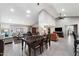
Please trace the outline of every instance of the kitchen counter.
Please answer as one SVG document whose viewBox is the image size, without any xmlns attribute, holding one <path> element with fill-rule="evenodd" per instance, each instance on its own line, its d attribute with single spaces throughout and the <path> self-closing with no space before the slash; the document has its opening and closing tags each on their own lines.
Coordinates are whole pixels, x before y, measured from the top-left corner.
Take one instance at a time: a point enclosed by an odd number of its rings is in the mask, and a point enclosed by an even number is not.
<svg viewBox="0 0 79 59">
<path fill-rule="evenodd" d="M 12 43 L 13 41 L 13 37 L 11 36 L 7 37 L 1 37 L 0 39 L 5 41 L 3 42 L 5 43 Z"/>
</svg>

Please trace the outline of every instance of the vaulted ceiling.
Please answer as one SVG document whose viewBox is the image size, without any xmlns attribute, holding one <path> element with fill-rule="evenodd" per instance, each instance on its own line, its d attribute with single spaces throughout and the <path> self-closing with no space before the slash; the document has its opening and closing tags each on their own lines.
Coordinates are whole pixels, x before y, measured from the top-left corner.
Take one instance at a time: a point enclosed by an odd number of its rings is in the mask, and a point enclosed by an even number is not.
<svg viewBox="0 0 79 59">
<path fill-rule="evenodd" d="M 35 23 L 38 19 L 38 15 L 40 11 L 40 10 L 44 9 L 48 11 L 50 14 L 54 16 L 55 15 L 56 15 L 55 11 L 56 12 L 53 7 L 49 4 L 46 4 L 40 3 L 38 6 L 37 3 L 0 3 L 0 22 L 9 23 L 15 23 L 20 24 L 31 25 Z M 31 13 L 26 13 L 27 10 L 31 11 L 29 12 Z M 53 11 L 53 12 L 52 13 L 52 11 Z"/>
<path fill-rule="evenodd" d="M 0 22 L 9 23 L 15 23 L 20 24 L 31 25 L 37 22 L 39 13 L 42 9 L 44 9 L 53 16 L 55 17 L 58 16 L 58 13 L 62 13 L 63 16 L 64 14 L 68 16 L 79 16 L 79 11 L 78 13 L 79 9 L 79 4 L 77 3 L 40 3 L 38 6 L 37 3 L 0 3 Z M 30 10 L 30 13 L 26 13 L 27 10 Z M 64 9 L 64 11 L 61 10 Z M 13 10 L 13 12 L 10 11 Z"/>
</svg>

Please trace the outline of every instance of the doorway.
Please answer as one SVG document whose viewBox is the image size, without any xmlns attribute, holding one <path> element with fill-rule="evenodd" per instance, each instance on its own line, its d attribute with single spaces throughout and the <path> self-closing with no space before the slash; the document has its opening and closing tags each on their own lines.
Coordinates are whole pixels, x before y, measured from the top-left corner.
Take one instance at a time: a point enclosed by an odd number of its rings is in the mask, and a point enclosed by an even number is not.
<svg viewBox="0 0 79 59">
<path fill-rule="evenodd" d="M 66 37 L 69 48 L 72 48 L 73 51 L 74 45 L 74 41 L 73 34 L 73 30 L 78 36 L 78 24 L 73 24 L 71 25 L 66 25 L 65 31 L 66 35 Z"/>
<path fill-rule="evenodd" d="M 66 36 L 72 35 L 73 30 L 78 36 L 78 24 L 73 24 L 71 25 L 66 25 L 65 28 L 65 32 Z"/>
</svg>

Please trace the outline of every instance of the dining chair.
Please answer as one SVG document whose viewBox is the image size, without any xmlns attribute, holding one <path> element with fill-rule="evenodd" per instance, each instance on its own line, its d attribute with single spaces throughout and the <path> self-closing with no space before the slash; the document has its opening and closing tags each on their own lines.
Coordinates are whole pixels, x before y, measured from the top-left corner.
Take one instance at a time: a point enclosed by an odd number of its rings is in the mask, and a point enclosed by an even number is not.
<svg viewBox="0 0 79 59">
<path fill-rule="evenodd" d="M 4 41 L 2 40 L 0 40 L 0 56 L 3 56 L 4 54 Z"/>
<path fill-rule="evenodd" d="M 36 50 L 39 49 L 40 49 L 40 55 L 42 53 L 42 49 L 43 41 L 41 40 L 42 38 L 41 37 L 37 37 L 37 39 L 35 36 L 36 41 L 32 43 L 31 49 L 32 48 L 34 51 L 34 56 L 36 56 Z"/>
<path fill-rule="evenodd" d="M 47 35 L 46 34 L 43 38 L 43 45 L 45 45 L 46 49 L 48 48 L 48 44 L 49 40 Z"/>
<path fill-rule="evenodd" d="M 79 39 L 78 41 L 76 33 L 73 32 L 74 40 L 74 54 L 75 52 L 74 56 L 78 55 L 77 54 L 77 47 L 79 43 Z"/>
</svg>

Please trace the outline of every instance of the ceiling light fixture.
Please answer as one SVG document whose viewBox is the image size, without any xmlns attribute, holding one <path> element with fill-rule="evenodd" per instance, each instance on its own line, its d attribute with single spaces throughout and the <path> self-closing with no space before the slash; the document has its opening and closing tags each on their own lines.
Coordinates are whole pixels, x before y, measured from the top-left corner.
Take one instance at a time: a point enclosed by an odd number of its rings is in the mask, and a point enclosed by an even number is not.
<svg viewBox="0 0 79 59">
<path fill-rule="evenodd" d="M 39 5 L 39 3 L 36 4 Z"/>
<path fill-rule="evenodd" d="M 14 9 L 12 8 L 9 10 L 12 12 L 14 12 Z"/>
<path fill-rule="evenodd" d="M 61 10 L 64 11 L 66 10 L 62 8 Z"/>
<path fill-rule="evenodd" d="M 31 13 L 31 11 L 30 10 L 26 10 L 26 13 Z"/>
<path fill-rule="evenodd" d="M 63 15 L 66 16 L 66 14 Z"/>
</svg>

